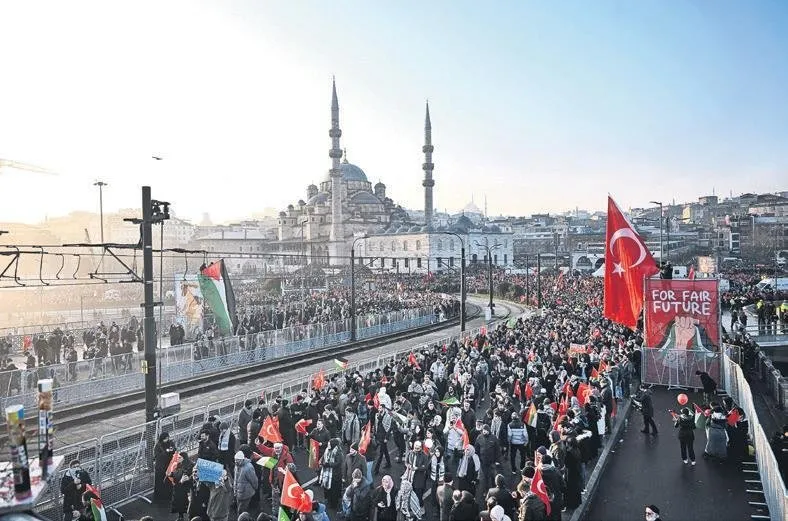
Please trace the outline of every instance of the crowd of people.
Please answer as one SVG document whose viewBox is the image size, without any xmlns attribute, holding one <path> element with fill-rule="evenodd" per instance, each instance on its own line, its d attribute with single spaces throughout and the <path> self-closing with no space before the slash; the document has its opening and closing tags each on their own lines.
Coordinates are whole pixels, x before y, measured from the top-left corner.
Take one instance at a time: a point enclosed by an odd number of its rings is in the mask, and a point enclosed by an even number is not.
<svg viewBox="0 0 788 521">
<path fill-rule="evenodd" d="M 214 417 L 201 429 L 198 454 L 179 453 L 165 432 L 156 445 L 156 501 L 168 502 L 179 518 L 211 520 L 250 514 L 277 517 L 281 505 L 290 519 L 315 520 L 333 519 L 389 521 L 427 519 L 463 521 L 561 519 L 562 513 L 580 506 L 590 464 L 598 454 L 611 427 L 619 403 L 638 382 L 641 335 L 603 318 L 598 306 L 591 306 L 601 292 L 600 283 L 593 279 L 556 280 L 556 296 L 545 311 L 522 318 L 460 342 L 430 347 L 370 373 L 347 372 L 304 391 L 290 401 L 279 396 L 273 403 L 247 401 L 236 422 L 218 422 Z M 317 474 L 309 512 L 297 512 L 279 502 L 286 478 L 303 476 L 307 469 L 297 467 L 293 455 L 311 449 L 312 457 L 307 465 Z M 225 470 L 219 483 L 201 483 L 194 470 L 197 458 L 220 462 Z M 279 439 L 263 426 L 273 425 Z"/>
</svg>

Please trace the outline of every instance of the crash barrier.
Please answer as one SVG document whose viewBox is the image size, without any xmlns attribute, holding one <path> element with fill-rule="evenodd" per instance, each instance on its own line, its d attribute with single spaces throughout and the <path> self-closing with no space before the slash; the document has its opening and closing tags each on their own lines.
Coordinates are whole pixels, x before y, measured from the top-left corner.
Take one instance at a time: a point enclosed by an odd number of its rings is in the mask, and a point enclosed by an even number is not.
<svg viewBox="0 0 788 521">
<path fill-rule="evenodd" d="M 749 419 L 749 430 L 750 438 L 755 449 L 755 454 L 763 490 L 763 495 L 769 510 L 770 519 L 788 519 L 788 496 L 776 458 L 770 445 L 768 437 L 760 424 L 754 404 L 751 389 L 740 366 L 725 355 L 722 360 L 722 382 L 725 389 L 738 406 L 742 408 Z"/>
<path fill-rule="evenodd" d="M 146 496 L 153 490 L 154 466 L 154 445 L 160 433 L 167 432 L 178 450 L 192 453 L 197 450 L 199 430 L 211 415 L 222 421 L 227 421 L 237 433 L 237 418 L 247 398 L 255 401 L 264 396 L 269 403 L 279 396 L 291 400 L 303 389 L 309 389 L 316 371 L 313 369 L 288 378 L 283 383 L 260 388 L 251 387 L 249 392 L 232 396 L 206 406 L 181 412 L 158 420 L 125 429 L 79 443 L 54 449 L 55 455 L 64 457 L 64 468 L 72 459 L 79 459 L 83 468 L 88 471 L 94 484 L 99 487 L 104 504 L 109 509 L 117 509 L 127 502 L 140 498 L 148 502 Z M 334 375 L 358 371 L 365 373 L 390 365 L 403 355 L 436 345 L 447 345 L 455 340 L 476 337 L 484 328 L 476 328 L 459 335 L 449 335 L 439 339 L 403 348 L 376 356 L 356 361 L 350 361 L 346 370 L 340 370 L 332 362 L 326 362 L 322 368 L 327 381 Z M 65 468 L 53 476 L 53 485 L 48 488 L 45 495 L 36 507 L 36 512 L 48 519 L 55 521 L 62 519 L 62 497 L 58 487 Z"/>
<path fill-rule="evenodd" d="M 160 374 L 160 385 L 186 380 L 193 377 L 269 360 L 280 359 L 313 350 L 350 341 L 350 320 L 321 324 L 315 324 L 253 334 L 197 342 L 157 350 L 157 368 Z M 33 415 L 37 404 L 36 384 L 39 378 L 53 378 L 55 382 L 53 397 L 56 406 L 67 406 L 90 402 L 97 396 L 105 397 L 133 392 L 144 389 L 144 375 L 141 370 L 139 354 L 134 353 L 39 368 L 34 371 L 7 371 L 0 374 L 0 384 L 4 389 L 3 407 L 22 403 Z M 398 311 L 379 315 L 357 317 L 357 338 L 361 340 L 433 324 L 446 317 L 435 314 L 432 306 Z M 23 393 L 15 393 L 17 387 L 23 387 Z"/>
</svg>

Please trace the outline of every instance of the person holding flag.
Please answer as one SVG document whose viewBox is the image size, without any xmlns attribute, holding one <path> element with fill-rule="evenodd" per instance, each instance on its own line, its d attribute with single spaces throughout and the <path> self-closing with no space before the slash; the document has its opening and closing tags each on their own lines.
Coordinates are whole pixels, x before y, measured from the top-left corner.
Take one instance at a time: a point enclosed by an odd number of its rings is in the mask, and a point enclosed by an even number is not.
<svg viewBox="0 0 788 521">
<path fill-rule="evenodd" d="M 681 456 L 684 464 L 690 462 L 693 467 L 696 463 L 694 445 L 694 441 L 695 437 L 694 432 L 696 426 L 694 415 L 690 413 L 689 408 L 685 407 L 681 409 L 681 413 L 678 417 L 674 419 L 674 427 L 678 429 L 678 438 L 680 442 Z"/>
</svg>

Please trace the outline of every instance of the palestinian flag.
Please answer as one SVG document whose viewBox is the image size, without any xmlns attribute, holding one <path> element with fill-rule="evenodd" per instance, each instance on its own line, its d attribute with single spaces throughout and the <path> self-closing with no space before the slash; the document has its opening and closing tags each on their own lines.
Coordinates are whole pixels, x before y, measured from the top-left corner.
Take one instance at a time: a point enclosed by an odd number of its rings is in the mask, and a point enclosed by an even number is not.
<svg viewBox="0 0 788 521">
<path fill-rule="evenodd" d="M 90 503 L 91 505 L 92 516 L 94 521 L 107 521 L 107 517 L 102 501 L 99 499 L 91 499 Z"/>
<path fill-rule="evenodd" d="M 201 291 L 205 301 L 213 313 L 220 332 L 224 335 L 230 335 L 234 333 L 237 321 L 235 299 L 231 283 L 223 259 L 201 268 L 198 279 Z"/>
<path fill-rule="evenodd" d="M 277 465 L 278 461 L 276 458 L 263 456 L 256 463 L 260 466 L 269 469 L 273 469 Z"/>
<path fill-rule="evenodd" d="M 319 442 L 314 439 L 310 439 L 309 444 L 308 467 L 313 470 L 317 470 L 319 468 L 320 452 Z"/>
<path fill-rule="evenodd" d="M 287 513 L 281 505 L 279 508 L 278 518 L 277 516 L 277 521 L 291 521 L 291 519 L 288 515 Z"/>
<path fill-rule="evenodd" d="M 447 398 L 444 398 L 444 400 L 439 402 L 441 404 L 448 407 L 461 405 L 460 404 L 460 402 L 455 396 L 451 396 Z"/>
<path fill-rule="evenodd" d="M 537 423 L 537 410 L 533 401 L 525 414 L 525 418 L 524 419 L 526 424 L 531 426 L 535 428 Z"/>
<path fill-rule="evenodd" d="M 348 365 L 348 360 L 344 358 L 336 358 L 335 357 L 334 362 L 339 369 L 343 371 L 347 369 Z"/>
</svg>

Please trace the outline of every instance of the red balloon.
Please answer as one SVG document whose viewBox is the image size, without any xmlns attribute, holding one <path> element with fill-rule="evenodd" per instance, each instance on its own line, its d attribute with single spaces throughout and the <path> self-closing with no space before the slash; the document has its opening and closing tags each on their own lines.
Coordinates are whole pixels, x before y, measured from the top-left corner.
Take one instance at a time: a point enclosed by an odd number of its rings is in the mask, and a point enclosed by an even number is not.
<svg viewBox="0 0 788 521">
<path fill-rule="evenodd" d="M 688 397 L 686 394 L 682 393 L 677 396 L 677 400 L 680 405 L 686 405 L 688 402 Z"/>
</svg>

